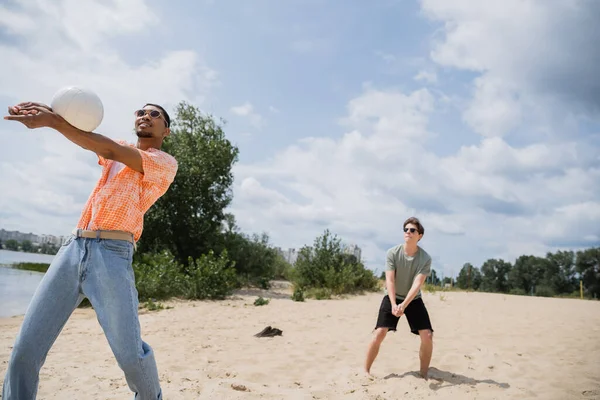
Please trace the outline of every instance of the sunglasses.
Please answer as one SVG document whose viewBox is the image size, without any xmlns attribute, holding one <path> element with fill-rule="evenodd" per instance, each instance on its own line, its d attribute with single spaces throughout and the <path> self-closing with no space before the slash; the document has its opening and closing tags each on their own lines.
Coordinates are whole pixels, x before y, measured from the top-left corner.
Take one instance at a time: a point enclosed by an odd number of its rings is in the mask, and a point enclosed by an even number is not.
<svg viewBox="0 0 600 400">
<path fill-rule="evenodd" d="M 410 233 L 414 233 L 418 230 L 415 228 L 404 228 L 404 232 L 406 232 L 410 231 Z"/>
<path fill-rule="evenodd" d="M 141 109 L 134 112 L 137 117 L 141 117 L 145 115 L 145 114 L 149 114 L 151 118 L 158 118 L 162 115 L 159 111 L 155 110 L 145 110 Z"/>
</svg>

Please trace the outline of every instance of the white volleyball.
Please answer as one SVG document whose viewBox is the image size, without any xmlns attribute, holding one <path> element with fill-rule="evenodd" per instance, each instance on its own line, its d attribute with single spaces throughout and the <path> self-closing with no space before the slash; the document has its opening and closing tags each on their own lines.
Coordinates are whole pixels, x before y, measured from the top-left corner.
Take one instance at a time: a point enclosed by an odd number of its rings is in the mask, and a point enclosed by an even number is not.
<svg viewBox="0 0 600 400">
<path fill-rule="evenodd" d="M 99 126 L 103 119 L 104 111 L 102 102 L 96 93 L 86 88 L 72 86 L 65 87 L 56 92 L 52 99 L 51 106 L 52 110 L 63 118 L 70 124 L 83 131 L 91 132 Z"/>
</svg>

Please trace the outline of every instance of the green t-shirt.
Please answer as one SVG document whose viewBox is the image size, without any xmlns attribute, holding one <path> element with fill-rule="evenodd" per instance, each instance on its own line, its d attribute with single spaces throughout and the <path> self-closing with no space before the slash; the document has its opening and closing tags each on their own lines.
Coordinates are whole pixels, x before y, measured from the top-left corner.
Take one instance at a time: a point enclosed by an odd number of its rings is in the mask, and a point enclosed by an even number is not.
<svg viewBox="0 0 600 400">
<path fill-rule="evenodd" d="M 396 297 L 404 299 L 410 290 L 414 280 L 418 274 L 422 274 L 429 276 L 431 272 L 431 264 L 432 260 L 428 253 L 419 246 L 416 254 L 410 258 L 404 251 L 404 244 L 400 244 L 389 249 L 387 253 L 386 262 L 386 270 L 395 270 L 395 291 Z M 414 299 L 421 297 L 420 289 Z M 387 294 L 387 286 L 385 291 Z"/>
</svg>

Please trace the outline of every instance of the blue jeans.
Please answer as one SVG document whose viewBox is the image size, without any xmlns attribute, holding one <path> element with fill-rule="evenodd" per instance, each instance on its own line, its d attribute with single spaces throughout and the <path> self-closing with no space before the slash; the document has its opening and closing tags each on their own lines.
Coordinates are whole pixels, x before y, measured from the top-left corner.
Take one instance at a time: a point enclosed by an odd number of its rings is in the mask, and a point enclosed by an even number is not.
<svg viewBox="0 0 600 400">
<path fill-rule="evenodd" d="M 9 361 L 2 392 L 2 400 L 32 400 L 36 398 L 40 370 L 50 349 L 72 313 L 85 297 L 89 299 L 118 364 L 123 371 L 130 389 L 138 400 L 160 400 L 162 396 L 154 354 L 150 346 L 142 341 L 138 316 L 138 298 L 132 266 L 133 245 L 127 241 L 100 239 L 77 238 L 71 235 L 64 242 L 34 294 L 27 311 Z"/>
</svg>

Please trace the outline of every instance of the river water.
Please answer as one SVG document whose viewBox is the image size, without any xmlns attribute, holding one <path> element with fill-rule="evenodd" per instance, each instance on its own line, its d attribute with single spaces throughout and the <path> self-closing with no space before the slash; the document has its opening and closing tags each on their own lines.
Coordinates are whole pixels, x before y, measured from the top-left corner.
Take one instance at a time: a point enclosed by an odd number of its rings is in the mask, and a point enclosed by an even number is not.
<svg viewBox="0 0 600 400">
<path fill-rule="evenodd" d="M 53 255 L 47 255 L 12 251 L 4 250 L 0 250 L 0 317 L 9 317 L 24 314 L 35 291 L 43 276 L 43 273 L 21 270 L 10 268 L 10 264 L 21 262 L 44 263 L 50 263 L 54 257 Z"/>
</svg>

